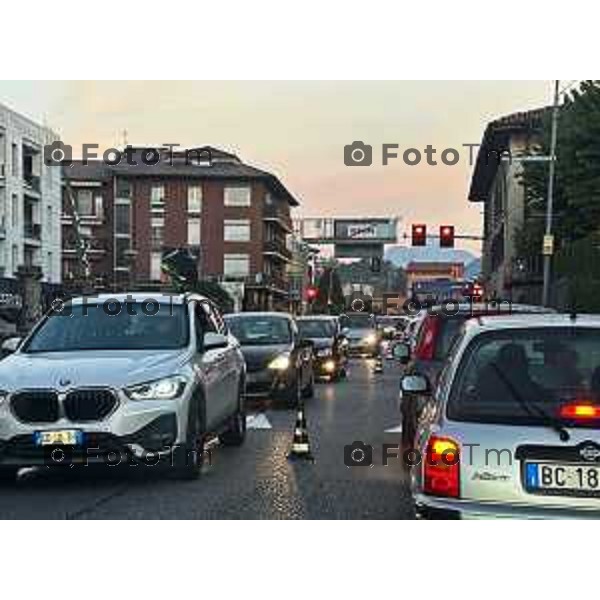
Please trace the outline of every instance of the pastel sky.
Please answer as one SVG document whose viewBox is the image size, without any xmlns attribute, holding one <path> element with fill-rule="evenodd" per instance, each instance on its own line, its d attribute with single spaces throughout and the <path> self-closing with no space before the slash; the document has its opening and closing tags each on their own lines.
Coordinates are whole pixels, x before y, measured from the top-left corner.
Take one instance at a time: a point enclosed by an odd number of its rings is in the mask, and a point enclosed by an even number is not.
<svg viewBox="0 0 600 600">
<path fill-rule="evenodd" d="M 235 152 L 247 163 L 275 172 L 302 204 L 299 214 L 306 216 L 400 216 L 407 231 L 411 222 L 424 222 L 434 229 L 442 223 L 454 223 L 458 232 L 479 234 L 481 227 L 481 207 L 466 201 L 472 168 L 466 143 L 479 143 L 487 122 L 499 116 L 548 104 L 552 82 L 409 81 L 387 82 L 254 81 L 216 82 L 159 81 L 153 82 L 122 81 L 0 82 L 0 102 L 51 127 L 76 148 L 85 142 L 100 144 L 101 149 L 123 143 L 123 129 L 130 143 L 179 143 L 185 146 L 209 144 Z M 343 161 L 344 145 L 358 139 L 374 146 L 372 167 L 346 167 Z M 423 150 L 428 143 L 437 149 L 438 166 L 428 166 L 424 157 L 418 166 L 407 166 L 401 159 L 402 151 L 412 147 Z M 401 156 L 382 166 L 382 143 L 399 143 Z M 449 146 L 461 151 L 460 163 L 446 167 L 438 157 Z M 478 252 L 478 243 L 464 243 L 460 246 Z"/>
</svg>

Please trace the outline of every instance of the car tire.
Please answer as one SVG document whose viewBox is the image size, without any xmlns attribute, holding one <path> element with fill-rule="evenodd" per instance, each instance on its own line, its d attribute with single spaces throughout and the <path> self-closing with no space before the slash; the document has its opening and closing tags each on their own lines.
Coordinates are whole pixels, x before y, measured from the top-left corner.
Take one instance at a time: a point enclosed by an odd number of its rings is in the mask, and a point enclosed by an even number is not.
<svg viewBox="0 0 600 600">
<path fill-rule="evenodd" d="M 246 435 L 246 412 L 244 402 L 244 383 L 240 381 L 238 395 L 238 409 L 236 413 L 231 419 L 228 429 L 220 435 L 220 440 L 223 445 L 228 446 L 239 446 L 244 443 Z"/>
<path fill-rule="evenodd" d="M 188 426 L 186 434 L 186 441 L 183 447 L 175 450 L 179 455 L 175 457 L 175 477 L 180 480 L 184 480 L 189 481 L 198 479 L 201 475 L 205 457 L 206 435 L 200 414 L 199 403 L 197 403 L 190 411 L 188 419 Z"/>
<path fill-rule="evenodd" d="M 17 475 L 19 468 L 10 466 L 2 466 L 0 469 L 0 482 L 5 483 L 12 483 L 16 481 Z"/>
<path fill-rule="evenodd" d="M 315 382 L 314 371 L 311 371 L 311 377 L 309 382 L 306 387 L 302 390 L 302 397 L 305 398 L 313 398 L 315 393 Z"/>
</svg>

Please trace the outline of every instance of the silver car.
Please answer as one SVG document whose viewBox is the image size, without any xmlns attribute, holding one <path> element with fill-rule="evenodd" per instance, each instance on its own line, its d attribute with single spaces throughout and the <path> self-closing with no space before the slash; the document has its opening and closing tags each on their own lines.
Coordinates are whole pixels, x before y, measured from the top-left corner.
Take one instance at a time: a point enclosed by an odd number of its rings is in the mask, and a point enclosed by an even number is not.
<svg viewBox="0 0 600 600">
<path fill-rule="evenodd" d="M 239 445 L 244 441 L 246 420 L 244 405 L 245 363 L 237 342 L 229 333 L 216 307 L 201 295 L 169 295 L 147 293 L 80 298 L 54 308 L 18 346 L 15 340 L 6 340 L 2 347 L 15 351 L 0 363 L 0 477 L 13 478 L 19 468 L 25 466 L 128 461 L 150 465 L 167 464 L 175 474 L 183 478 L 194 478 L 200 474 L 207 438 L 217 433 L 225 444 Z"/>
<path fill-rule="evenodd" d="M 600 318 L 588 316 L 546 315 L 481 317 L 467 322 L 448 356 L 435 388 L 429 395 L 418 423 L 415 447 L 403 456 L 411 466 L 411 486 L 418 516 L 434 518 L 504 517 L 554 517 L 559 518 L 600 517 Z M 412 374 L 402 378 L 404 392 L 426 392 L 429 384 L 424 375 Z"/>
</svg>

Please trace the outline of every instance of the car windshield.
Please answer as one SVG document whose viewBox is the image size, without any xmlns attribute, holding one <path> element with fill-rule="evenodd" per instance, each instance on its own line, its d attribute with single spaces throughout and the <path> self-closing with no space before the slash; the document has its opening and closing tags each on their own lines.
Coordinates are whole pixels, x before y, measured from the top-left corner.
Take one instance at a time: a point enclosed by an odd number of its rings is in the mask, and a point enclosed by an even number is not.
<svg viewBox="0 0 600 600">
<path fill-rule="evenodd" d="M 232 333 L 242 345 L 256 345 L 285 344 L 291 342 L 291 331 L 288 319 L 274 316 L 249 316 L 245 317 L 236 317 L 227 319 L 228 325 Z"/>
<path fill-rule="evenodd" d="M 127 350 L 176 349 L 188 345 L 189 331 L 186 305 L 177 305 L 159 304 L 159 310 L 153 315 L 143 313 L 141 304 L 130 302 L 122 306 L 120 312 L 114 315 L 110 314 L 104 304 L 71 305 L 67 304 L 62 313 L 53 313 L 48 316 L 24 347 L 24 353 L 94 350 Z M 145 312 L 150 312 L 144 304 Z"/>
<path fill-rule="evenodd" d="M 457 420 L 502 423 L 544 424 L 548 416 L 573 426 L 585 425 L 599 427 L 599 420 L 571 422 L 565 406 L 579 404 L 600 405 L 600 330 L 574 328 L 552 328 L 514 330 L 482 334 L 473 341 L 463 357 L 448 405 L 448 417 Z"/>
<path fill-rule="evenodd" d="M 374 317 L 372 315 L 365 313 L 346 313 L 342 318 L 342 323 L 343 327 L 347 327 L 351 329 L 371 329 L 375 327 Z"/>
<path fill-rule="evenodd" d="M 297 320 L 297 323 L 300 335 L 305 338 L 330 338 L 335 336 L 335 325 L 331 320 L 321 319 L 317 319 L 309 320 L 307 319 Z"/>
</svg>

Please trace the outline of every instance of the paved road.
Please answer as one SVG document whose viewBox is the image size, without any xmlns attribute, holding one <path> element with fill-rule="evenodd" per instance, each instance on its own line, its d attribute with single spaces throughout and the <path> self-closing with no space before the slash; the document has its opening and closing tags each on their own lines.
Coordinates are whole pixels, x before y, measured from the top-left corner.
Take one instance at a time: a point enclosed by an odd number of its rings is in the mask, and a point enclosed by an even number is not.
<svg viewBox="0 0 600 600">
<path fill-rule="evenodd" d="M 411 518 L 412 513 L 399 463 L 381 466 L 381 444 L 399 442 L 399 433 L 383 433 L 388 429 L 398 426 L 397 395 L 399 368 L 387 361 L 384 374 L 372 374 L 367 361 L 355 360 L 351 365 L 348 380 L 335 384 L 318 384 L 314 398 L 307 401 L 307 419 L 315 463 L 291 462 L 286 459 L 293 431 L 295 412 L 284 408 L 266 408 L 250 420 L 247 440 L 242 448 L 215 447 L 212 452 L 212 465 L 205 467 L 202 478 L 192 482 L 181 482 L 166 478 L 147 467 L 127 467 L 97 470 L 89 468 L 27 470 L 21 474 L 18 481 L 0 488 L 0 518 L 117 519 L 148 518 L 273 518 L 343 518 L 354 519 Z M 359 440 L 372 444 L 375 466 L 347 468 L 344 464 L 344 445 Z"/>
</svg>

